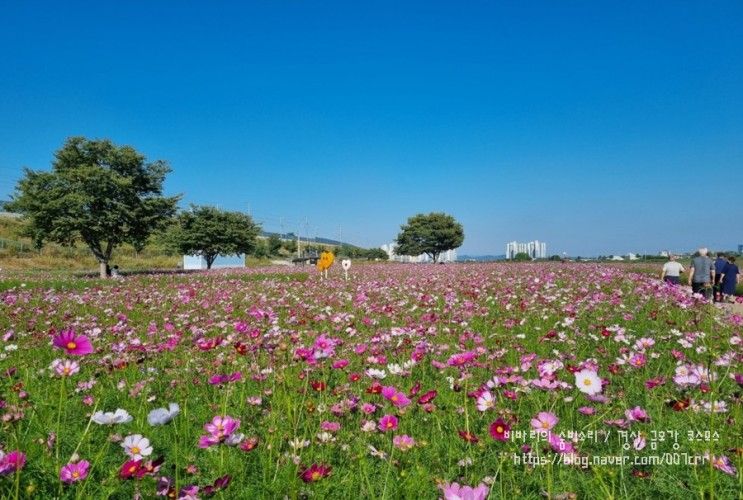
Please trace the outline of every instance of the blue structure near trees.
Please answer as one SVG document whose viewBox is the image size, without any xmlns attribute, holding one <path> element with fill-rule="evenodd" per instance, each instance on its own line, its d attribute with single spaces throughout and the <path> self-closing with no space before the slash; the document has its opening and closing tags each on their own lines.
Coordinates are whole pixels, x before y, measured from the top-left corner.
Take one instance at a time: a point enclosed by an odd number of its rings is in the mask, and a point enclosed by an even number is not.
<svg viewBox="0 0 743 500">
<path fill-rule="evenodd" d="M 221 268 L 245 268 L 245 254 L 238 254 L 240 255 L 227 256 L 219 255 L 212 264 L 212 269 Z M 200 255 L 183 255 L 183 270 L 190 270 L 207 269 L 207 263 L 205 258 Z"/>
</svg>

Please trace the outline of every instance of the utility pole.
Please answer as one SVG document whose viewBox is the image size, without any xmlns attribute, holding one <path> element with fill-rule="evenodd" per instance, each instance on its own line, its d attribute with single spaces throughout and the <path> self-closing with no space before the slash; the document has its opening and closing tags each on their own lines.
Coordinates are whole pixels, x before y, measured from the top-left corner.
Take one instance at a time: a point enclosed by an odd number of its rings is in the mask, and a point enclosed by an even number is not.
<svg viewBox="0 0 743 500">
<path fill-rule="evenodd" d="M 300 258 L 301 258 L 301 245 L 300 230 L 298 227 L 297 232 L 297 257 Z"/>
</svg>

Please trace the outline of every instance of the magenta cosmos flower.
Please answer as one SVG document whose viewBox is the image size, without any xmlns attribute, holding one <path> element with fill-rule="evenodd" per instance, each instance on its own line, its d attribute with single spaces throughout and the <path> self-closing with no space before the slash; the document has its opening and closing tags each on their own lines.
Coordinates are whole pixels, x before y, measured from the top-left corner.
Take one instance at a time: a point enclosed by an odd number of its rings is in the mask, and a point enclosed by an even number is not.
<svg viewBox="0 0 743 500">
<path fill-rule="evenodd" d="M 26 462 L 26 454 L 16 450 L 6 454 L 0 450 L 0 476 L 10 474 L 10 473 L 20 471 L 24 466 Z"/>
<path fill-rule="evenodd" d="M 75 463 L 69 463 L 61 468 L 60 473 L 60 480 L 65 483 L 69 484 L 83 480 L 89 475 L 90 462 L 83 460 Z"/>
<path fill-rule="evenodd" d="M 490 425 L 490 434 L 492 438 L 498 441 L 507 441 L 509 437 L 510 426 L 500 417 Z"/>
<path fill-rule="evenodd" d="M 488 496 L 489 488 L 483 483 L 481 483 L 475 488 L 469 486 L 461 485 L 455 482 L 450 484 L 445 484 L 441 486 L 443 494 L 445 500 L 483 500 Z"/>
<path fill-rule="evenodd" d="M 319 481 L 321 479 L 330 475 L 332 469 L 329 465 L 321 464 L 313 464 L 300 472 L 300 476 L 303 481 L 307 483 Z"/>
<path fill-rule="evenodd" d="M 396 430 L 398 426 L 398 419 L 393 415 L 385 415 L 379 420 L 378 427 L 382 432 L 392 431 Z"/>
<path fill-rule="evenodd" d="M 53 338 L 53 345 L 61 349 L 65 350 L 68 355 L 76 355 L 81 356 L 93 353 L 94 349 L 89 339 L 83 335 L 78 335 L 71 329 L 62 331 Z"/>
<path fill-rule="evenodd" d="M 391 386 L 386 386 L 382 388 L 381 393 L 383 397 L 389 401 L 396 407 L 405 407 L 409 405 L 411 401 L 404 393 L 399 391 Z"/>
</svg>

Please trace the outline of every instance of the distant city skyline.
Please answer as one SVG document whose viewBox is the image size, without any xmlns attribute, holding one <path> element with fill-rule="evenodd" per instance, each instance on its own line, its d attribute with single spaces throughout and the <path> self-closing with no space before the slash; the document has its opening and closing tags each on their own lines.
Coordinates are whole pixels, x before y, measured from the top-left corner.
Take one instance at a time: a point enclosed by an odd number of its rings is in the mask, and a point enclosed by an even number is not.
<svg viewBox="0 0 743 500">
<path fill-rule="evenodd" d="M 518 253 L 525 253 L 530 257 L 536 259 L 548 257 L 546 243 L 535 239 L 534 241 L 521 243 L 522 242 L 513 241 L 506 244 L 506 251 L 505 255 L 507 259 L 514 259 Z"/>
<path fill-rule="evenodd" d="M 67 137 L 78 135 L 132 145 L 151 160 L 166 159 L 174 169 L 165 182 L 166 194 L 184 193 L 183 204 L 208 204 L 249 213 L 268 231 L 340 239 L 368 248 L 393 240 L 409 216 L 436 211 L 451 214 L 464 226 L 465 238 L 460 255 L 501 254 L 505 241 L 547 240 L 550 253 L 587 256 L 625 253 L 687 252 L 699 247 L 735 250 L 743 235 L 724 221 L 743 221 L 743 206 L 723 187 L 743 185 L 743 2 L 640 2 L 567 4 L 562 2 L 323 2 L 223 2 L 218 4 L 147 2 L 6 2 L 0 22 L 0 53 L 4 62 L 0 83 L 0 199 L 7 199 L 25 167 L 46 170 Z M 148 36 L 132 36 L 131 26 Z"/>
</svg>

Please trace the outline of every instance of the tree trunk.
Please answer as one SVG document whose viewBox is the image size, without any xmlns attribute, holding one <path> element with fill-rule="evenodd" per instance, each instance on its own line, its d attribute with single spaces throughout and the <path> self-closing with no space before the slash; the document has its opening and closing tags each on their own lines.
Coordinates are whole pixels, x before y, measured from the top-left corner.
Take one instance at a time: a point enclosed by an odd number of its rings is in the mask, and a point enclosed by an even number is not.
<svg viewBox="0 0 743 500">
<path fill-rule="evenodd" d="M 107 274 L 107 263 L 102 261 L 99 261 L 99 276 L 101 279 L 105 279 L 108 277 Z"/>
</svg>

